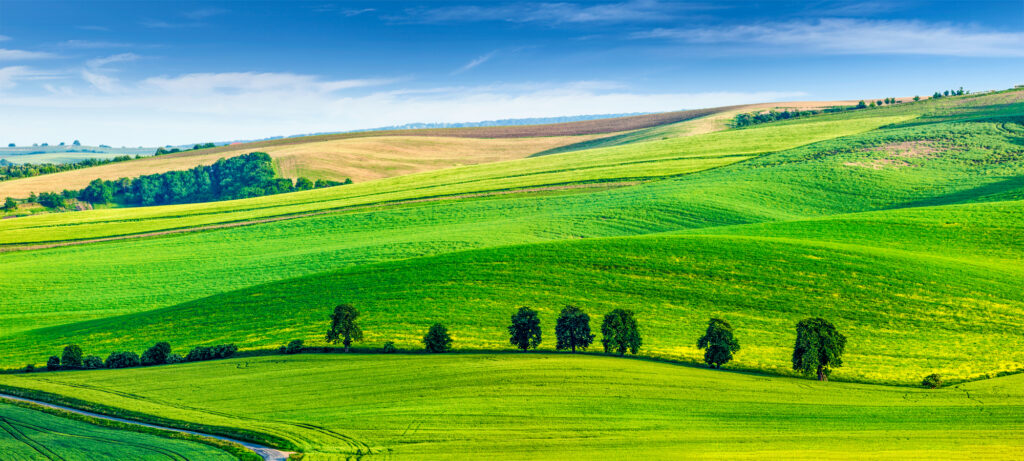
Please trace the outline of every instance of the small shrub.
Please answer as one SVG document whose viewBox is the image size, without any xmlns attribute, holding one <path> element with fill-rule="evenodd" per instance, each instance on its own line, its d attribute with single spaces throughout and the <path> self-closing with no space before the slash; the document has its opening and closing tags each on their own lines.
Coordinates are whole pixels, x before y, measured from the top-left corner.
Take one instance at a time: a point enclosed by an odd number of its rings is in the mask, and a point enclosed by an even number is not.
<svg viewBox="0 0 1024 461">
<path fill-rule="evenodd" d="M 58 370 L 60 369 L 60 358 L 56 356 L 50 356 L 47 361 L 47 369 L 51 371 Z"/>
<path fill-rule="evenodd" d="M 129 351 L 117 351 L 119 352 L 114 352 L 109 355 L 105 362 L 105 366 L 108 368 L 120 368 L 135 367 L 141 365 L 141 360 L 136 353 Z"/>
<path fill-rule="evenodd" d="M 237 345 L 231 344 L 225 345 L 217 345 L 212 347 L 202 346 L 197 346 L 189 352 L 185 358 L 185 361 L 202 361 L 229 357 L 238 351 Z"/>
<path fill-rule="evenodd" d="M 83 362 L 83 368 L 88 369 L 94 369 L 103 368 L 104 366 L 103 360 L 99 357 L 94 355 L 86 356 Z"/>
<path fill-rule="evenodd" d="M 179 354 L 169 354 L 167 357 L 166 363 L 168 364 L 172 364 L 184 362 L 186 360 Z"/>
<path fill-rule="evenodd" d="M 281 349 L 282 353 L 287 354 L 296 354 L 302 352 L 303 348 L 303 340 L 299 339 L 291 341 L 285 346 Z"/>
<path fill-rule="evenodd" d="M 145 351 L 141 358 L 142 365 L 157 365 L 166 363 L 167 357 L 170 353 L 171 347 L 168 342 L 159 342 Z"/>
<path fill-rule="evenodd" d="M 423 340 L 425 347 L 428 352 L 439 353 L 450 351 L 452 342 L 445 326 L 441 324 L 434 324 L 428 331 Z"/>
<path fill-rule="evenodd" d="M 34 371 L 35 369 L 35 365 L 30 363 L 31 364 L 27 364 L 24 371 L 27 373 L 30 373 Z"/>
<path fill-rule="evenodd" d="M 397 352 L 397 349 L 394 342 L 393 341 L 389 341 L 385 343 L 384 344 L 381 350 L 384 353 L 393 353 Z"/>
<path fill-rule="evenodd" d="M 65 368 L 73 369 L 82 367 L 82 359 L 83 353 L 81 348 L 77 345 L 68 345 L 63 350 L 61 358 L 61 365 Z"/>
<path fill-rule="evenodd" d="M 931 374 L 926 376 L 922 382 L 922 385 L 927 388 L 934 389 L 942 387 L 943 383 L 941 376 L 938 374 Z"/>
</svg>

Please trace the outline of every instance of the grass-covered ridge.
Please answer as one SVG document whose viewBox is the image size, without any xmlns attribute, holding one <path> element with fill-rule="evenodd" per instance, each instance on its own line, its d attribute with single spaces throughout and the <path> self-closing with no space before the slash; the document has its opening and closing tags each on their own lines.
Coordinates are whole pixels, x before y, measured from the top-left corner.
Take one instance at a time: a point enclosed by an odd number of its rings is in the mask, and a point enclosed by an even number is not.
<svg viewBox="0 0 1024 461">
<path fill-rule="evenodd" d="M 476 459 L 512 457 L 533 459 L 596 458 L 832 459 L 849 458 L 896 459 L 1001 459 L 1021 449 L 1022 375 L 931 390 L 839 383 L 820 383 L 731 372 L 718 372 L 639 360 L 586 356 L 511 353 L 505 354 L 403 355 L 308 355 L 250 358 L 139 369 L 32 375 L 1 375 L 0 383 L 86 399 L 101 404 L 187 422 L 237 427 L 283 437 L 302 449 L 309 461 L 319 461 L 372 453 L 398 459 Z M 808 444 L 807 433 L 831 442 Z"/>
<path fill-rule="evenodd" d="M 98 426 L 89 423 L 52 414 L 27 406 L 16 405 L 6 401 L 0 401 L 0 457 L 12 460 L 49 460 L 56 459 L 90 461 L 103 461 L 113 459 L 165 459 L 180 460 L 197 459 L 229 461 L 239 458 L 217 448 L 192 441 L 167 438 L 149 433 L 128 431 L 121 428 Z"/>
<path fill-rule="evenodd" d="M 2 365 L 13 366 L 40 360 L 68 342 L 79 340 L 92 354 L 169 339 L 180 349 L 204 342 L 237 342 L 247 347 L 275 346 L 295 337 L 318 339 L 328 304 L 349 301 L 366 309 L 372 339 L 414 343 L 427 323 L 450 313 L 463 348 L 504 347 L 501 330 L 511 309 L 521 304 L 550 310 L 591 300 L 596 313 L 620 306 L 637 309 L 650 328 L 649 353 L 693 360 L 695 335 L 668 329 L 666 315 L 693 330 L 711 314 L 734 315 L 749 339 L 737 366 L 784 371 L 793 323 L 802 315 L 826 315 L 854 333 L 849 366 L 838 374 L 848 379 L 914 384 L 924 372 L 939 371 L 963 380 L 1021 367 L 1021 359 L 1009 345 L 1018 344 L 1020 293 L 1007 288 L 1021 274 L 1019 253 L 1005 247 L 1020 240 L 1021 125 L 1006 117 L 1021 110 L 1020 104 L 1003 104 L 1021 91 L 768 123 L 740 130 L 640 142 L 496 164 L 458 168 L 347 186 L 341 192 L 317 191 L 239 201 L 145 210 L 107 210 L 0 222 L 0 239 L 9 243 L 86 238 L 373 203 L 376 207 L 215 231 L 0 254 L 7 278 L 0 282 L 2 345 L 12 352 Z M 608 187 L 399 204 L 382 202 L 472 192 L 603 181 Z M 507 272 L 533 281 L 519 298 L 491 269 L 518 258 L 529 261 Z M 983 351 L 986 315 L 1002 345 L 981 360 L 968 360 L 957 350 Z M 598 289 L 557 274 L 571 274 L 596 282 L 606 275 L 617 290 Z M 924 352 L 900 355 L 885 349 L 903 342 L 906 336 Z M 445 280 L 442 261 L 467 267 Z M 203 337 L 169 327 L 187 323 Z M 677 290 L 679 274 L 695 282 Z M 676 255 L 682 262 L 657 260 L 660 254 Z M 593 267 L 576 267 L 572 261 L 597 261 Z M 785 264 L 816 275 L 808 280 Z M 847 275 L 856 273 L 870 283 L 859 284 Z M 957 106 L 968 120 L 953 120 Z M 375 282 L 387 274 L 396 285 Z M 477 287 L 474 277 L 495 282 Z M 635 238 L 660 232 L 673 236 Z M 631 278 L 631 269 L 650 274 Z"/>
</svg>

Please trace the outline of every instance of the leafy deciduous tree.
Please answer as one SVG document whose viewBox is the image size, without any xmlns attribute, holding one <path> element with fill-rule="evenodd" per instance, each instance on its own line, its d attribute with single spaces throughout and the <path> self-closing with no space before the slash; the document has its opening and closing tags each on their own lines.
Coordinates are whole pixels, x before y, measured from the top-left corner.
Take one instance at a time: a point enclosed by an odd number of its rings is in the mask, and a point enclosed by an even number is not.
<svg viewBox="0 0 1024 461">
<path fill-rule="evenodd" d="M 732 360 L 733 354 L 740 349 L 739 342 L 735 339 L 731 325 L 724 320 L 716 318 L 710 318 L 705 334 L 697 341 L 697 348 L 705 350 L 704 361 L 709 365 L 715 368 L 720 368 L 720 366 Z"/>
<path fill-rule="evenodd" d="M 557 321 L 556 326 L 556 350 L 571 349 L 574 353 L 578 348 L 585 351 L 592 343 L 595 337 L 591 332 L 589 315 L 582 311 L 580 308 L 571 305 L 563 308 Z"/>
<path fill-rule="evenodd" d="M 326 340 L 331 343 L 336 343 L 340 341 L 343 343 L 345 352 L 349 352 L 350 345 L 354 341 L 361 341 L 363 338 L 363 332 L 355 320 L 359 315 L 359 311 L 349 304 L 342 304 L 335 307 L 331 317 L 331 324 L 326 335 Z"/>
<path fill-rule="evenodd" d="M 541 342 L 541 330 L 539 317 L 537 311 L 524 306 L 511 316 L 511 323 L 508 328 L 510 336 L 510 343 L 523 351 L 530 349 L 536 349 Z"/>
<path fill-rule="evenodd" d="M 82 361 L 83 353 L 81 348 L 77 345 L 69 345 L 64 348 L 61 357 L 61 365 L 65 368 L 82 368 Z"/>
<path fill-rule="evenodd" d="M 801 321 L 797 324 L 797 334 L 792 361 L 793 368 L 806 374 L 817 373 L 818 380 L 826 382 L 832 368 L 842 367 L 842 356 L 847 341 L 845 336 L 838 332 L 833 324 L 823 318 L 809 318 Z"/>
<path fill-rule="evenodd" d="M 445 326 L 441 324 L 434 324 L 429 329 L 423 340 L 425 348 L 428 352 L 439 353 L 446 352 L 451 349 L 452 340 Z"/>
<path fill-rule="evenodd" d="M 621 309 L 616 309 L 605 315 L 602 324 L 602 343 L 606 353 L 614 351 L 623 356 L 627 350 L 636 355 L 642 343 L 642 341 L 633 311 Z"/>
</svg>

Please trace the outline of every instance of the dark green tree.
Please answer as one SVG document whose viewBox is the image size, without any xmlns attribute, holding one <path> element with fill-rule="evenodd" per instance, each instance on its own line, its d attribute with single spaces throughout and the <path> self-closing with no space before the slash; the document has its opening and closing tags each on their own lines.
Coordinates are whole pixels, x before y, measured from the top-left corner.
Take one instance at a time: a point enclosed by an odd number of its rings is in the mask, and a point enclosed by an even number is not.
<svg viewBox="0 0 1024 461">
<path fill-rule="evenodd" d="M 363 338 L 363 333 L 356 320 L 359 315 L 359 311 L 349 304 L 342 304 L 335 307 L 331 317 L 331 324 L 326 335 L 326 340 L 330 343 L 336 343 L 340 341 L 343 343 L 345 352 L 349 352 L 350 345 L 354 341 L 361 341 Z"/>
<path fill-rule="evenodd" d="M 797 335 L 792 359 L 793 369 L 806 374 L 816 373 L 819 381 L 826 381 L 832 369 L 842 366 L 842 356 L 847 341 L 845 336 L 838 332 L 833 324 L 823 318 L 809 318 L 801 321 L 797 324 Z"/>
<path fill-rule="evenodd" d="M 557 321 L 556 326 L 556 350 L 570 349 L 574 353 L 578 348 L 585 351 L 592 343 L 595 337 L 591 332 L 589 315 L 582 311 L 580 308 L 571 305 L 563 308 Z"/>
<path fill-rule="evenodd" d="M 167 358 L 171 352 L 171 345 L 167 342 L 158 342 L 144 352 L 141 358 L 141 363 L 144 365 L 158 365 L 167 363 Z"/>
<path fill-rule="evenodd" d="M 299 191 L 312 189 L 315 187 L 315 183 L 309 179 L 304 177 L 298 177 L 295 182 L 294 188 Z"/>
<path fill-rule="evenodd" d="M 94 355 L 90 355 L 83 359 L 83 368 L 90 369 L 96 369 L 104 367 L 103 360 L 99 357 Z"/>
<path fill-rule="evenodd" d="M 77 345 L 72 344 L 65 347 L 63 350 L 61 357 L 61 365 L 65 368 L 69 368 L 73 369 L 82 367 L 82 363 L 83 353 L 81 348 Z"/>
<path fill-rule="evenodd" d="M 733 356 L 740 348 L 739 342 L 735 339 L 732 327 L 729 323 L 724 320 L 716 318 L 710 318 L 705 334 L 697 341 L 697 348 L 705 350 L 704 361 L 709 365 L 715 368 L 720 368 L 720 366 L 732 360 Z"/>
<path fill-rule="evenodd" d="M 141 361 L 139 357 L 136 353 L 129 351 L 120 351 L 116 352 L 112 352 L 107 358 L 104 364 L 106 368 L 122 368 L 135 367 L 140 365 Z"/>
<path fill-rule="evenodd" d="M 930 374 L 923 379 L 922 384 L 925 388 L 936 389 L 942 387 L 943 381 L 940 374 Z"/>
<path fill-rule="evenodd" d="M 627 350 L 635 355 L 642 344 L 642 341 L 633 311 L 621 309 L 616 309 L 605 315 L 602 324 L 602 343 L 606 353 L 616 352 L 620 355 L 624 355 Z"/>
<path fill-rule="evenodd" d="M 859 101 L 856 107 L 856 108 L 861 109 L 868 107 L 866 102 L 862 100 L 860 101 Z"/>
<path fill-rule="evenodd" d="M 441 324 L 434 324 L 429 329 L 423 340 L 426 351 L 434 353 L 443 353 L 451 350 L 452 340 L 445 326 Z"/>
<path fill-rule="evenodd" d="M 913 98 L 914 101 L 917 102 L 921 100 L 920 96 L 915 95 Z"/>
<path fill-rule="evenodd" d="M 47 369 L 51 371 L 59 370 L 61 368 L 60 357 L 56 356 L 50 356 L 47 361 Z"/>
<path fill-rule="evenodd" d="M 4 211 L 15 211 L 18 209 L 18 205 L 16 201 L 12 198 L 8 196 L 5 200 L 3 208 Z"/>
<path fill-rule="evenodd" d="M 537 311 L 525 306 L 520 308 L 511 317 L 511 323 L 508 327 L 510 343 L 525 352 L 527 349 L 536 349 L 542 340 L 540 322 Z"/>
<path fill-rule="evenodd" d="M 111 202 L 113 199 L 113 187 L 111 182 L 96 179 L 91 181 L 87 187 L 81 190 L 78 196 L 79 200 L 81 200 L 96 204 L 103 204 Z"/>
</svg>

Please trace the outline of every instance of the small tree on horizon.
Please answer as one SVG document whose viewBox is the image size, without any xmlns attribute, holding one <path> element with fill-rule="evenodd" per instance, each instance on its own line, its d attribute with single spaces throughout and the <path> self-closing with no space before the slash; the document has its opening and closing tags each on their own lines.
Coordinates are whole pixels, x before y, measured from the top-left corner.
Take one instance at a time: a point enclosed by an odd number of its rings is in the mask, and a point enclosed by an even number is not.
<svg viewBox="0 0 1024 461">
<path fill-rule="evenodd" d="M 561 312 L 556 325 L 556 350 L 570 349 L 574 354 L 577 348 L 585 351 L 594 341 L 595 335 L 591 333 L 590 322 L 590 317 L 578 307 L 567 305 Z"/>
<path fill-rule="evenodd" d="M 354 341 L 361 341 L 363 338 L 363 332 L 355 320 L 359 315 L 359 311 L 354 308 L 351 304 L 342 304 L 335 307 L 331 317 L 331 324 L 327 332 L 326 337 L 327 342 L 332 343 L 342 342 L 344 346 L 344 351 L 349 352 L 350 345 Z"/>
<path fill-rule="evenodd" d="M 741 349 L 738 341 L 734 338 L 733 330 L 730 324 L 724 320 L 716 318 L 710 318 L 705 334 L 697 341 L 697 348 L 705 350 L 704 361 L 710 366 L 717 368 L 726 363 L 732 360 L 734 353 Z"/>
<path fill-rule="evenodd" d="M 83 355 L 82 349 L 77 345 L 73 344 L 65 347 L 63 350 L 61 357 L 61 366 L 65 368 L 81 368 Z"/>
<path fill-rule="evenodd" d="M 4 211 L 14 211 L 18 209 L 18 205 L 16 201 L 12 198 L 8 196 L 5 200 L 3 208 Z"/>
<path fill-rule="evenodd" d="M 616 309 L 605 315 L 602 324 L 602 343 L 606 353 L 617 352 L 620 356 L 625 354 L 627 350 L 636 355 L 643 341 L 640 336 L 637 323 L 632 310 Z"/>
<path fill-rule="evenodd" d="M 525 306 L 518 309 L 511 317 L 511 323 L 508 328 L 510 337 L 509 342 L 524 352 L 529 349 L 536 349 L 542 341 L 540 321 L 537 311 Z"/>
<path fill-rule="evenodd" d="M 439 323 L 431 326 L 423 339 L 426 351 L 434 353 L 441 353 L 450 351 L 451 349 L 452 340 L 445 326 Z"/>
<path fill-rule="evenodd" d="M 797 324 L 797 335 L 792 359 L 793 369 L 809 375 L 816 372 L 819 381 L 827 381 L 832 369 L 840 367 L 843 363 L 841 357 L 844 351 L 846 343 L 846 337 L 839 332 L 832 323 L 822 318 L 809 318 L 801 321 Z"/>
</svg>

